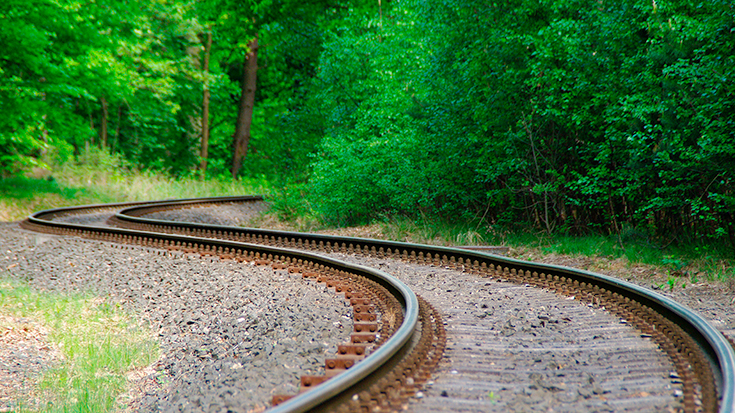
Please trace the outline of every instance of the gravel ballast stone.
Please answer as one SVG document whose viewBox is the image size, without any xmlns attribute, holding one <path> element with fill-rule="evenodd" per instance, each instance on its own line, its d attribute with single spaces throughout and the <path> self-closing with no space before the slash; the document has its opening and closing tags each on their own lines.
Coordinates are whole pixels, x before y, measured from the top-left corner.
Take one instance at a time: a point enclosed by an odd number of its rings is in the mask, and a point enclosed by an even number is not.
<svg viewBox="0 0 735 413">
<path fill-rule="evenodd" d="M 682 406 L 676 393 L 680 386 L 672 383 L 670 374 L 673 367 L 668 357 L 649 339 L 641 338 L 639 331 L 603 309 L 541 289 L 461 272 L 439 266 L 415 265 L 395 260 L 332 252 L 331 257 L 381 269 L 398 278 L 442 311 L 447 337 L 447 344 L 443 358 L 420 397 L 411 403 L 408 412 L 495 412 L 516 411 L 539 412 L 555 411 L 574 412 L 607 411 L 644 412 L 653 411 L 676 411 Z"/>
<path fill-rule="evenodd" d="M 301 374 L 318 374 L 323 372 L 325 358 L 335 356 L 337 344 L 348 342 L 352 327 L 351 307 L 344 299 L 325 287 L 283 270 L 192 254 L 126 246 L 68 237 L 56 237 L 20 230 L 15 223 L 0 226 L 2 249 L 0 265 L 7 277 L 26 280 L 35 288 L 52 292 L 88 291 L 104 297 L 147 322 L 158 335 L 163 355 L 149 375 L 139 397 L 131 406 L 136 411 L 223 411 L 244 412 L 269 406 L 272 394 L 296 394 Z"/>
<path fill-rule="evenodd" d="M 193 207 L 185 209 L 176 209 L 172 210 L 155 212 L 147 214 L 143 217 L 151 219 L 199 223 L 214 225 L 231 226 L 241 226 L 245 225 L 268 209 L 268 205 L 264 202 L 246 202 L 244 203 L 226 203 L 211 207 Z"/>
<path fill-rule="evenodd" d="M 652 411 L 677 411 L 680 407 L 680 387 L 670 375 L 671 364 L 649 339 L 641 341 L 638 332 L 604 311 L 533 288 L 485 279 L 442 268 L 409 265 L 391 260 L 334 254 L 338 258 L 385 270 L 397 276 L 442 310 L 449 335 L 447 353 L 432 381 L 408 408 L 413 411 L 441 411 L 457 395 L 466 393 L 475 400 L 464 406 L 456 405 L 447 411 Z M 228 305 L 219 301 L 215 292 L 200 298 L 202 287 L 211 289 L 220 273 L 190 274 L 185 276 L 198 282 L 176 289 L 180 294 L 146 295 L 147 290 L 160 291 L 159 285 L 171 275 L 152 281 L 139 276 L 133 285 L 108 287 L 106 291 L 124 291 L 110 298 L 158 323 L 169 352 L 159 362 L 149 379 L 152 383 L 134 405 L 138 410 L 189 411 L 239 411 L 230 400 L 247 400 L 246 407 L 258 411 L 266 405 L 271 393 L 254 403 L 253 392 L 294 393 L 299 375 L 322 372 L 324 357 L 331 357 L 335 351 L 324 351 L 312 371 L 300 365 L 291 386 L 259 387 L 260 381 L 254 380 L 253 387 L 233 386 L 219 376 L 236 377 L 236 372 L 250 368 L 236 359 L 249 357 L 252 365 L 268 362 L 257 358 L 264 353 L 281 354 L 284 335 L 274 336 L 270 343 L 258 341 L 248 354 L 235 347 L 230 358 L 227 345 L 221 346 L 199 327 L 200 323 L 221 337 L 235 334 L 229 331 L 232 320 L 206 321 L 216 317 L 200 308 Z M 722 285 L 708 286 L 702 284 L 666 294 L 698 310 L 726 333 L 735 331 L 732 289 Z M 261 210 L 250 205 L 224 205 L 217 207 L 155 213 L 145 217 L 223 225 L 243 225 Z M 129 269 L 150 268 L 145 259 L 138 260 L 135 255 L 147 252 L 145 248 L 129 248 L 121 252 L 119 264 Z M 463 370 L 455 361 L 471 356 L 464 350 L 479 349 L 478 369 Z M 606 326 L 600 334 L 592 328 L 578 329 L 579 323 L 588 317 L 597 319 L 601 315 Z M 345 335 L 335 343 L 346 342 L 351 330 L 351 317 L 335 316 Z M 187 262 L 202 261 L 199 256 L 178 253 L 169 258 L 183 268 Z M 631 365 L 628 344 L 643 349 L 637 365 Z M 635 278 L 635 270 L 622 277 L 649 287 L 650 280 Z M 661 355 L 660 361 L 652 361 L 646 353 L 647 340 L 653 353 Z M 268 268 L 253 268 L 255 272 L 266 270 L 275 276 L 291 277 L 284 272 L 274 272 Z M 454 376 L 466 376 L 461 388 L 452 386 Z M 269 307 L 267 297 L 252 303 L 255 308 Z M 616 367 L 632 369 L 630 378 L 615 371 Z M 39 244 L 57 238 L 37 234 Z M 78 219 L 90 223 L 99 222 L 104 216 Z M 462 332 L 460 326 L 477 325 L 476 331 Z M 487 332 L 494 338 L 483 342 L 476 339 Z M 612 336 L 622 348 L 608 348 Z M 234 321 L 248 322 L 245 310 Z M 258 322 L 280 323 L 262 315 Z M 141 310 L 152 306 L 165 308 L 159 311 Z M 180 300 L 197 305 L 175 305 Z M 277 364 L 268 366 L 284 372 L 283 368 Z M 212 264 L 219 259 L 205 258 Z M 198 305 L 199 312 L 189 309 Z M 168 267 L 164 272 L 176 272 Z"/>
<path fill-rule="evenodd" d="M 387 271 L 401 279 L 417 292 L 439 307 L 446 317 L 445 324 L 449 335 L 447 353 L 433 380 L 410 409 L 417 412 L 427 408 L 433 411 L 550 411 L 677 411 L 681 405 L 681 388 L 675 376 L 671 376 L 672 366 L 667 356 L 652 342 L 621 320 L 603 310 L 572 301 L 538 289 L 480 278 L 443 269 L 409 265 L 391 260 L 332 254 L 334 258 L 347 260 Z M 732 285 L 702 283 L 693 287 L 665 293 L 702 313 L 717 327 L 732 335 L 735 322 Z M 454 390 L 444 377 L 466 374 L 451 367 L 454 357 L 478 357 L 462 353 L 473 347 L 485 350 L 478 362 L 497 366 L 480 368 L 488 372 L 473 378 L 470 371 L 469 381 Z M 483 344 L 468 336 L 452 337 L 453 325 L 477 325 L 478 335 L 486 319 L 493 319 L 489 327 L 494 338 Z M 475 401 L 467 405 L 446 406 L 454 393 L 463 393 L 474 392 Z M 632 268 L 621 274 L 611 274 L 645 286 L 650 286 L 650 280 L 637 277 L 639 268 Z M 162 219 L 189 221 L 191 216 L 168 210 Z M 489 379 L 485 374 L 502 370 L 509 360 L 508 371 L 501 374 L 501 380 Z M 576 266 L 565 261 L 557 262 L 552 258 L 551 263 Z M 238 218 L 227 213 L 231 224 Z M 207 214 L 216 215 L 215 207 Z M 590 318 L 592 323 L 581 321 Z"/>
</svg>

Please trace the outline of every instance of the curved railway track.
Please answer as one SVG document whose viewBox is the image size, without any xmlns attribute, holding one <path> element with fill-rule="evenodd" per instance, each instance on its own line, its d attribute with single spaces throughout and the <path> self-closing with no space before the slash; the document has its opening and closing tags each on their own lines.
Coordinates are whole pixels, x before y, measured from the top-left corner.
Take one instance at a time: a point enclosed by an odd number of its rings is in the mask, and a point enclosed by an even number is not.
<svg viewBox="0 0 735 413">
<path fill-rule="evenodd" d="M 344 411 L 364 411 L 406 408 L 409 396 L 424 396 L 419 391 L 441 359 L 445 344 L 444 324 L 438 311 L 411 291 L 405 284 L 385 272 L 346 262 L 351 255 L 368 256 L 374 259 L 391 259 L 461 272 L 481 282 L 492 280 L 508 282 L 510 286 L 532 286 L 555 292 L 588 304 L 590 308 L 603 308 L 638 329 L 644 337 L 648 337 L 668 355 L 677 371 L 671 375 L 681 381 L 684 411 L 735 412 L 735 354 L 728 340 L 695 313 L 667 298 L 629 283 L 597 274 L 555 266 L 531 263 L 458 249 L 355 238 L 155 220 L 143 217 L 154 212 L 235 202 L 259 201 L 260 197 L 225 197 L 217 198 L 91 206 L 40 211 L 21 223 L 24 228 L 36 231 L 195 252 L 277 266 L 283 266 L 331 286 L 352 301 L 356 330 L 350 343 L 340 347 L 340 355 L 326 361 L 326 374 L 335 377 L 293 398 L 277 398 L 273 411 L 339 410 Z M 111 226 L 78 224 L 54 220 L 72 214 L 106 211 L 119 210 L 108 222 Z M 322 381 L 323 377 L 304 376 L 301 381 L 304 388 Z M 536 314 L 540 323 L 550 322 L 549 314 Z M 492 343 L 477 343 L 477 347 L 492 347 Z M 366 351 L 370 355 L 358 362 Z M 644 365 L 638 374 L 646 374 Z M 547 386 L 539 381 L 537 387 Z M 449 343 L 454 346 L 467 344 Z"/>
</svg>

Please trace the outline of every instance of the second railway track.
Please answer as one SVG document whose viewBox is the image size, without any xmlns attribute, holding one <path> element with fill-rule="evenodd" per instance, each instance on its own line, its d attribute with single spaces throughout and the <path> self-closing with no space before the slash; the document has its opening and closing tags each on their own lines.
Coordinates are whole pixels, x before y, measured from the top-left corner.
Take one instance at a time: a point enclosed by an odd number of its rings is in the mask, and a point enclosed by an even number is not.
<svg viewBox="0 0 735 413">
<path fill-rule="evenodd" d="M 153 212 L 236 200 L 220 199 L 130 206 L 111 220 L 113 224 L 147 232 L 135 235 L 129 230 L 108 230 L 127 242 L 146 242 L 151 233 L 179 233 L 181 237 L 221 238 L 217 245 L 232 248 L 240 242 L 269 245 L 273 248 L 306 249 L 332 256 L 323 262 L 358 260 L 387 270 L 410 283 L 431 301 L 439 304 L 448 321 L 431 327 L 442 316 L 425 304 L 420 326 L 425 331 L 427 326 L 439 336 L 445 323 L 449 337 L 446 359 L 440 363 L 436 381 L 430 381 L 424 392 L 414 394 L 418 384 L 429 379 L 428 367 L 402 367 L 376 379 L 353 399 L 349 390 L 341 405 L 342 411 L 369 410 L 380 406 L 401 409 L 411 406 L 417 411 L 474 411 L 501 410 L 554 411 L 682 409 L 686 411 L 733 411 L 733 350 L 726 340 L 702 319 L 672 301 L 619 280 L 560 267 L 540 265 L 447 248 L 338 237 L 180 223 L 168 223 L 142 218 Z M 70 214 L 70 209 L 37 214 L 25 223 L 26 228 L 100 238 L 110 237 L 99 228 L 90 233 L 78 224 L 52 224 L 49 218 Z M 298 399 L 316 398 L 340 380 L 334 379 L 278 407 L 282 410 L 298 407 Z M 418 360 L 435 358 L 444 344 L 432 338 L 430 344 L 408 346 L 419 350 Z M 447 281 L 445 291 L 422 290 L 417 277 L 440 277 Z M 296 256 L 270 250 L 264 261 L 284 261 L 297 268 Z M 186 239 L 171 235 L 167 248 L 188 248 Z M 659 391 L 672 381 L 671 395 L 681 391 L 681 403 Z M 610 368 L 601 373 L 591 360 L 609 360 Z M 555 330 L 556 338 L 534 338 L 545 330 Z M 423 275 L 402 267 L 408 264 L 422 267 Z M 548 290 L 568 298 L 563 306 Z M 208 253 L 229 255 L 213 246 L 207 247 Z M 309 258 L 312 266 L 297 269 L 308 272 L 319 259 Z M 669 357 L 656 357 L 656 345 Z M 600 331 L 590 327 L 606 318 Z M 513 370 L 500 360 L 514 359 Z M 405 396 L 415 395 L 412 404 L 406 405 Z M 500 316 L 500 322 L 486 323 L 486 319 Z M 403 307 L 408 311 L 412 304 L 404 302 Z M 617 381 L 614 388 L 603 383 Z M 592 318 L 603 311 L 604 317 Z"/>
</svg>

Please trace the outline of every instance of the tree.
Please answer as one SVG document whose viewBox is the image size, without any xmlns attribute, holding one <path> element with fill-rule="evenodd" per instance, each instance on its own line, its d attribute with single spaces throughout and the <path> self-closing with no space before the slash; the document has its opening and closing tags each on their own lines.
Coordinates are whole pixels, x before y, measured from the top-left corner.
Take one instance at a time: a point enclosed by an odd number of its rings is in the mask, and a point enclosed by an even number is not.
<svg viewBox="0 0 735 413">
<path fill-rule="evenodd" d="M 731 186 L 735 162 L 732 129 L 735 95 L 727 80 L 733 76 L 732 36 L 735 14 L 726 2 L 692 5 L 684 1 L 601 3 L 592 8 L 585 2 L 534 1 L 506 2 L 409 0 L 391 4 L 380 23 L 378 11 L 361 20 L 347 20 L 325 47 L 312 91 L 318 97 L 325 136 L 314 159 L 311 189 L 322 212 L 345 224 L 391 213 L 474 216 L 511 225 L 521 221 L 551 231 L 612 233 L 621 236 L 630 228 L 670 240 L 733 236 L 729 219 L 734 204 Z"/>
<path fill-rule="evenodd" d="M 238 114 L 236 128 L 233 138 L 233 156 L 231 173 L 233 178 L 237 177 L 242 165 L 243 160 L 247 154 L 248 146 L 251 136 L 251 129 L 255 98 L 257 75 L 257 61 L 258 39 L 257 34 L 248 44 L 248 51 L 245 58 L 245 62 L 243 66 L 242 89 L 240 100 L 238 107 Z"/>
<path fill-rule="evenodd" d="M 110 123 L 115 121 L 115 146 L 135 162 L 147 165 L 187 170 L 195 158 L 191 152 L 189 118 L 181 113 L 189 109 L 194 72 L 185 50 L 193 43 L 189 33 L 192 21 L 183 19 L 186 2 L 173 0 L 153 3 L 138 1 L 124 2 L 99 0 L 87 6 L 72 1 L 50 2 L 26 2 L 11 0 L 0 8 L 0 27 L 2 70 L 0 74 L 0 91 L 5 112 L 12 120 L 0 121 L 0 141 L 9 143 L 2 146 L 3 170 L 7 173 L 22 169 L 23 165 L 42 164 L 45 160 L 42 154 L 63 158 L 96 140 L 103 146 L 108 146 Z M 110 107 L 118 109 L 114 120 L 110 116 Z"/>
<path fill-rule="evenodd" d="M 209 65 L 212 43 L 212 37 L 211 26 L 206 33 L 206 41 L 204 41 L 204 61 L 202 69 L 204 78 L 203 91 L 202 116 L 202 137 L 200 155 L 201 159 L 200 168 L 203 177 L 206 173 L 210 134 L 209 121 L 209 105 L 210 101 L 209 76 Z"/>
</svg>

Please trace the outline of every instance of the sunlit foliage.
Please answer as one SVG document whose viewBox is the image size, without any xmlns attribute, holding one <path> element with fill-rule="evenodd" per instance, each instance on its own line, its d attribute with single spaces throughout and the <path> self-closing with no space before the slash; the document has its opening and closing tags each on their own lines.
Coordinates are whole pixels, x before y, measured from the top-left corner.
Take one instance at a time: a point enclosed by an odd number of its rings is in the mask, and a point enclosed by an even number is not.
<svg viewBox="0 0 735 413">
<path fill-rule="evenodd" d="M 730 1 L 718 0 L 696 4 L 681 0 L 570 1 L 542 0 L 509 2 L 413 0 L 390 1 L 202 0 L 115 1 L 9 0 L 0 7 L 0 174 L 10 175 L 33 166 L 77 155 L 87 145 L 105 146 L 140 168 L 162 169 L 176 176 L 194 175 L 199 164 L 203 84 L 211 89 L 209 176 L 228 175 L 244 63 L 250 40 L 258 35 L 258 78 L 250 145 L 240 176 L 261 176 L 283 185 L 298 182 L 311 197 L 309 202 L 330 221 L 352 223 L 392 215 L 453 217 L 496 225 L 527 225 L 549 232 L 626 234 L 638 230 L 667 242 L 703 237 L 735 241 L 735 178 L 735 10 Z M 211 64 L 207 74 L 202 69 L 204 33 L 212 34 Z"/>
</svg>

